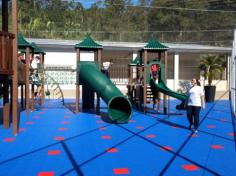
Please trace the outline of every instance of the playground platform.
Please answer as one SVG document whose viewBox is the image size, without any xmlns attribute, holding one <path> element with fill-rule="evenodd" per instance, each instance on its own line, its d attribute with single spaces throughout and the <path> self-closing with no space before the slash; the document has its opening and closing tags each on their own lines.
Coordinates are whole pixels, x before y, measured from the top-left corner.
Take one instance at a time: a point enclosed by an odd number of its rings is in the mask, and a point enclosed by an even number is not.
<svg viewBox="0 0 236 176">
<path fill-rule="evenodd" d="M 18 175 L 25 176 L 60 176 L 64 175 L 73 176 L 105 176 L 122 175 L 145 176 L 169 175 L 180 176 L 194 175 L 199 176 L 217 175 L 232 176 L 236 176 L 236 159 L 235 118 L 231 115 L 230 101 L 222 99 L 212 103 L 207 103 L 206 109 L 201 112 L 201 117 L 200 126 L 197 134 L 192 133 L 188 128 L 188 124 L 185 112 L 175 110 L 175 105 L 180 102 L 176 100 L 170 100 L 171 108 L 168 115 L 159 114 L 150 108 L 147 115 L 133 109 L 132 119 L 126 124 L 113 124 L 108 121 L 106 115 L 107 108 L 104 102 L 101 106 L 102 116 L 96 115 L 92 112 L 80 112 L 77 116 L 72 112 L 75 100 L 66 100 L 66 107 L 60 105 L 56 106 L 56 103 L 51 100 L 46 100 L 46 106 L 41 109 L 38 108 L 27 116 L 25 112 L 21 112 L 20 127 L 20 132 L 17 137 L 12 134 L 12 129 L 4 130 L 1 124 L 0 133 L 0 175 L 14 176 Z"/>
</svg>

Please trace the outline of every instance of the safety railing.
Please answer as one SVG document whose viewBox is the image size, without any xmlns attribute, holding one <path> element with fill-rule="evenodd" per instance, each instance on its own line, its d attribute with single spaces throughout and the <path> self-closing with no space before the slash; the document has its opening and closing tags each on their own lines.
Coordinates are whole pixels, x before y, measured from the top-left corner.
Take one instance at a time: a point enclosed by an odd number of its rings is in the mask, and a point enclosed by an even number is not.
<svg viewBox="0 0 236 176">
<path fill-rule="evenodd" d="M 13 69 L 12 65 L 13 57 L 13 44 L 14 34 L 9 33 L 7 32 L 1 31 L 0 34 L 0 74 L 3 75 L 9 75 L 13 74 Z"/>
</svg>

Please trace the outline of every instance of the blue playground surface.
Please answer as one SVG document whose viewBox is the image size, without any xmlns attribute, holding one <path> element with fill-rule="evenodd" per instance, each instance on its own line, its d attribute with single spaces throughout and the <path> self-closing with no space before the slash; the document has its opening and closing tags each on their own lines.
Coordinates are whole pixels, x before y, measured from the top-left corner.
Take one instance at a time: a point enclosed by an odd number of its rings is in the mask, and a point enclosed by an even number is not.
<svg viewBox="0 0 236 176">
<path fill-rule="evenodd" d="M 27 116 L 25 111 L 21 112 L 20 123 L 19 125 L 20 129 L 18 136 L 13 136 L 11 128 L 6 130 L 1 124 L 0 133 L 0 175 L 7 176 L 14 176 L 18 175 L 23 176 L 59 176 L 63 175 L 70 176 L 109 176 L 118 175 L 151 176 L 163 175 L 170 176 L 202 176 L 215 175 L 236 176 L 236 162 L 235 119 L 231 113 L 230 102 L 227 100 L 218 100 L 213 103 L 207 103 L 206 109 L 201 112 L 201 120 L 199 129 L 197 134 L 192 133 L 188 128 L 188 123 L 185 111 L 179 111 L 175 109 L 176 104 L 180 104 L 178 100 L 170 100 L 170 107 L 169 115 L 158 114 L 150 108 L 146 114 L 133 109 L 132 119 L 126 124 L 113 124 L 106 120 L 106 115 L 107 105 L 101 101 L 101 106 L 102 116 L 89 112 L 81 112 L 76 115 L 69 109 L 73 109 L 75 105 L 75 100 L 66 100 L 66 107 L 58 105 L 52 100 L 47 100 L 46 105 L 41 109 L 37 108 Z"/>
</svg>

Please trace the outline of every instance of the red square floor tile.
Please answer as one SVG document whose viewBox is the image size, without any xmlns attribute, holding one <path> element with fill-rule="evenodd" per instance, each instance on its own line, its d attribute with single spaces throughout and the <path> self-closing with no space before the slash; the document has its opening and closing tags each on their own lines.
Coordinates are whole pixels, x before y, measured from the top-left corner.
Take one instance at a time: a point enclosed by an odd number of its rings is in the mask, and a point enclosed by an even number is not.
<svg viewBox="0 0 236 176">
<path fill-rule="evenodd" d="M 117 175 L 125 174 L 129 174 L 129 172 L 128 168 L 117 168 L 113 169 L 114 174 Z"/>
</svg>

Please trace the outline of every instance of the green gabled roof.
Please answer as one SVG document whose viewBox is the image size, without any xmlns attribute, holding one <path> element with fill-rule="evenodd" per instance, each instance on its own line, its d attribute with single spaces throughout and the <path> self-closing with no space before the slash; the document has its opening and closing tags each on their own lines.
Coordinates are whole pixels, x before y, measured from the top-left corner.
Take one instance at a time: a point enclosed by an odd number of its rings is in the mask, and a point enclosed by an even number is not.
<svg viewBox="0 0 236 176">
<path fill-rule="evenodd" d="M 145 45 L 143 49 L 150 50 L 167 50 L 170 48 L 166 46 L 161 43 L 156 39 L 155 38 L 151 38 L 148 42 L 146 46 Z"/>
<path fill-rule="evenodd" d="M 142 63 L 142 59 L 141 58 L 137 56 L 135 59 L 130 62 L 130 65 L 139 65 L 144 64 L 139 62 L 141 61 Z"/>
<path fill-rule="evenodd" d="M 32 42 L 31 45 L 34 49 L 34 53 L 37 54 L 41 54 L 41 53 L 45 54 L 41 48 L 36 45 L 36 43 Z"/>
<path fill-rule="evenodd" d="M 102 49 L 103 47 L 103 46 L 97 43 L 89 36 L 87 36 L 83 41 L 75 45 L 76 50 L 77 48 L 92 49 Z"/>
<path fill-rule="evenodd" d="M 21 49 L 25 49 L 27 47 L 32 47 L 30 43 L 24 39 L 23 35 L 20 33 L 18 35 L 18 48 Z"/>
</svg>

